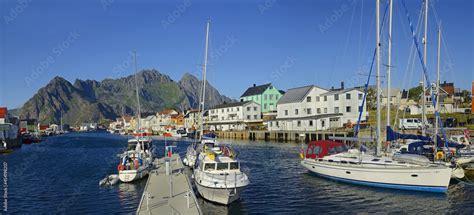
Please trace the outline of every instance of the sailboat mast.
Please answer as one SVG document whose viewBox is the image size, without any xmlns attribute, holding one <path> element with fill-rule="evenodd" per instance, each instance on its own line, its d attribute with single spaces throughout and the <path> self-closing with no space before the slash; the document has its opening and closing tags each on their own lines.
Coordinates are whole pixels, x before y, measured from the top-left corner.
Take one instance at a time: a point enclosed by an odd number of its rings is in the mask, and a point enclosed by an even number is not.
<svg viewBox="0 0 474 215">
<path fill-rule="evenodd" d="M 380 98 L 380 45 L 381 47 L 380 40 L 380 0 L 376 0 L 376 61 L 377 59 L 376 68 L 376 88 L 377 86 L 376 95 L 376 119 L 377 123 L 376 130 L 376 145 L 377 143 L 376 151 L 376 155 L 379 156 L 381 155 L 381 119 Z"/>
<path fill-rule="evenodd" d="M 440 61 L 441 33 L 441 24 L 440 24 L 438 32 L 438 48 L 437 67 L 437 71 L 436 90 L 436 101 L 435 112 L 438 113 L 439 113 L 440 95 Z M 435 144 L 437 147 L 438 133 L 439 133 L 438 128 L 439 120 L 437 116 L 435 116 Z"/>
<path fill-rule="evenodd" d="M 140 129 L 140 121 L 141 113 L 140 106 L 139 95 L 138 86 L 137 71 L 137 63 L 136 50 L 134 50 L 134 58 L 135 76 L 136 93 L 137 105 L 137 124 L 136 128 L 137 134 Z"/>
<path fill-rule="evenodd" d="M 206 28 L 205 50 L 204 62 L 203 69 L 203 84 L 202 88 L 201 105 L 201 117 L 200 136 L 201 141 L 202 139 L 204 128 L 204 122 L 205 96 L 207 79 L 206 78 L 207 65 L 208 57 L 208 45 L 209 35 L 210 21 L 208 20 Z"/>
<path fill-rule="evenodd" d="M 423 91 L 422 98 L 422 135 L 425 136 L 426 134 L 426 93 L 425 78 L 423 72 L 422 74 L 422 93 Z M 427 65 L 427 41 L 428 21 L 428 10 L 429 0 L 425 0 L 425 5 L 424 34 L 423 44 L 424 48 L 424 52 L 423 57 L 424 57 L 423 62 L 426 69 Z"/>
<path fill-rule="evenodd" d="M 389 0 L 389 26 L 388 45 L 388 63 L 387 68 L 388 66 L 387 75 L 387 122 L 387 126 L 388 128 L 391 124 L 390 123 L 390 110 L 391 82 L 391 55 L 392 35 L 392 11 L 393 1 L 391 0 Z"/>
</svg>

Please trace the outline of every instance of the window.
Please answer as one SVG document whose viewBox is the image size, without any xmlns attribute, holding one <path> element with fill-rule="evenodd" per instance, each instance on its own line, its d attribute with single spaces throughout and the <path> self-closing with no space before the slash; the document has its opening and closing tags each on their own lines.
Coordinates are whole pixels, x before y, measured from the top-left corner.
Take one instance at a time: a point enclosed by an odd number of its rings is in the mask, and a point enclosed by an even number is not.
<svg viewBox="0 0 474 215">
<path fill-rule="evenodd" d="M 276 125 L 278 128 L 279 126 L 279 122 L 277 120 Z"/>
<path fill-rule="evenodd" d="M 324 101 L 327 101 L 327 96 L 324 96 Z"/>
<path fill-rule="evenodd" d="M 239 107 L 237 107 L 237 111 L 239 111 Z"/>
<path fill-rule="evenodd" d="M 317 108 L 317 113 L 320 114 L 321 113 L 321 109 L 319 108 Z"/>
<path fill-rule="evenodd" d="M 319 102 L 320 101 L 320 97 L 318 96 L 316 96 L 316 101 Z"/>
<path fill-rule="evenodd" d="M 295 115 L 298 115 L 298 109 L 295 109 Z"/>
<path fill-rule="evenodd" d="M 274 110 L 274 104 L 272 103 L 270 103 L 270 110 Z"/>
<path fill-rule="evenodd" d="M 257 119 L 257 115 L 254 115 L 254 119 Z"/>
<path fill-rule="evenodd" d="M 215 164 L 213 163 L 206 163 L 204 167 L 204 170 L 215 170 Z"/>
<path fill-rule="evenodd" d="M 285 116 L 289 115 L 288 114 L 288 110 L 285 110 Z"/>
<path fill-rule="evenodd" d="M 327 108 L 324 108 L 324 113 L 327 113 Z"/>
<path fill-rule="evenodd" d="M 337 101 L 339 100 L 339 95 L 337 94 L 334 95 L 334 100 Z"/>
<path fill-rule="evenodd" d="M 221 120 L 224 120 L 224 117 L 221 117 Z"/>
<path fill-rule="evenodd" d="M 255 110 L 253 111 L 257 111 L 257 107 L 252 108 Z"/>
<path fill-rule="evenodd" d="M 307 114 L 312 114 L 312 112 L 311 108 L 307 108 Z"/>
<path fill-rule="evenodd" d="M 351 99 L 351 94 L 349 93 L 346 94 L 346 99 L 349 100 Z"/>
<path fill-rule="evenodd" d="M 247 119 L 250 120 L 250 115 L 247 115 Z"/>
<path fill-rule="evenodd" d="M 224 113 L 224 109 L 221 109 L 221 112 Z"/>
<path fill-rule="evenodd" d="M 273 125 L 272 121 L 269 122 L 271 128 Z"/>
<path fill-rule="evenodd" d="M 311 97 L 309 95 L 306 99 L 307 102 L 311 102 Z"/>
<path fill-rule="evenodd" d="M 272 100 L 273 100 L 273 95 L 271 95 L 273 94 L 269 95 L 269 99 Z"/>
<path fill-rule="evenodd" d="M 279 95 L 275 95 L 275 99 L 278 100 L 279 99 Z"/>
<path fill-rule="evenodd" d="M 334 113 L 339 113 L 339 107 L 334 107 Z"/>
<path fill-rule="evenodd" d="M 358 99 L 361 100 L 363 99 L 363 94 L 361 93 L 358 94 Z"/>
<path fill-rule="evenodd" d="M 325 120 L 322 120 L 321 123 L 321 127 L 323 127 L 324 129 L 325 125 Z"/>
<path fill-rule="evenodd" d="M 228 163 L 217 163 L 217 170 L 227 170 L 228 168 Z"/>
<path fill-rule="evenodd" d="M 346 112 L 349 113 L 351 112 L 351 107 L 350 106 L 346 106 Z"/>
<path fill-rule="evenodd" d="M 313 126 L 313 120 L 309 120 L 309 126 Z"/>
<path fill-rule="evenodd" d="M 297 127 L 301 127 L 301 121 L 297 121 Z"/>
<path fill-rule="evenodd" d="M 264 104 L 264 109 L 267 109 L 267 104 Z"/>
<path fill-rule="evenodd" d="M 230 170 L 240 169 L 239 168 L 239 164 L 236 162 L 233 162 L 229 163 L 229 166 Z"/>
<path fill-rule="evenodd" d="M 268 95 L 265 94 L 264 96 L 264 100 L 267 100 L 268 99 Z"/>
<path fill-rule="evenodd" d="M 227 108 L 227 112 L 229 112 L 229 108 Z"/>
<path fill-rule="evenodd" d="M 247 107 L 247 111 L 250 111 L 251 110 L 250 107 Z"/>
</svg>

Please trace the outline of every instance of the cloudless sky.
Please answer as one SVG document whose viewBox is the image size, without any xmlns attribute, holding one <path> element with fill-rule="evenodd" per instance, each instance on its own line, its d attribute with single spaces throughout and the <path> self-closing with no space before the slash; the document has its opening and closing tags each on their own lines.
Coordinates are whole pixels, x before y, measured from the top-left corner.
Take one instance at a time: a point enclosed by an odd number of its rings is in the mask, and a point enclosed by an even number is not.
<svg viewBox="0 0 474 215">
<path fill-rule="evenodd" d="M 0 8 L 0 106 L 20 107 L 55 76 L 61 76 L 73 83 L 75 79 L 92 79 L 119 78 L 133 73 L 131 50 L 137 49 L 139 69 L 156 69 L 178 81 L 186 71 L 201 78 L 200 66 L 203 62 L 205 27 L 207 19 L 211 20 L 208 80 L 223 94 L 236 99 L 252 84 L 273 83 L 277 88 L 285 90 L 295 87 L 313 84 L 323 87 L 339 86 L 342 80 L 347 87 L 365 84 L 375 43 L 375 1 L 371 0 L 227 0 L 175 0 L 171 1 L 137 0 L 85 0 L 77 1 L 55 0 L 1 0 Z M 437 23 L 442 20 L 443 36 L 441 68 L 443 81 L 454 82 L 456 87 L 469 90 L 474 77 L 474 14 L 474 3 L 470 0 L 431 0 L 429 13 L 428 56 L 428 70 L 431 80 L 435 79 L 437 40 Z M 416 57 L 414 69 L 407 69 L 412 42 L 411 34 L 401 0 L 394 0 L 392 82 L 395 87 L 404 88 L 416 86 L 421 78 L 420 61 Z M 412 22 L 416 25 L 422 4 L 422 0 L 406 0 Z M 384 48 L 382 63 L 386 64 L 387 28 L 383 32 Z M 382 16 L 387 1 L 382 1 Z M 386 74 L 383 67 L 382 76 Z"/>
</svg>

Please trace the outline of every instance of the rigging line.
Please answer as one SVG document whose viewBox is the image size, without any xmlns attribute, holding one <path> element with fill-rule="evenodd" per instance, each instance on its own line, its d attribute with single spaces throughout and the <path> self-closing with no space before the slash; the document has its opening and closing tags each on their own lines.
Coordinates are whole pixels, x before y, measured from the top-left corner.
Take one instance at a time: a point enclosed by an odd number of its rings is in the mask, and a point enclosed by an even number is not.
<svg viewBox="0 0 474 215">
<path fill-rule="evenodd" d="M 452 59 L 452 55 L 450 49 L 447 48 L 450 46 L 448 46 L 445 34 L 443 30 L 441 37 L 443 42 L 443 46 L 445 50 L 447 58 L 448 58 L 448 63 L 449 61 L 451 65 Z M 438 13 L 436 9 L 433 4 L 431 6 L 433 10 L 432 10 L 434 14 L 436 23 L 437 23 L 437 26 L 440 26 L 440 20 L 438 17 Z M 453 69 L 450 69 L 450 71 L 452 74 L 453 81 L 456 82 L 456 77 Z"/>
<path fill-rule="evenodd" d="M 339 57 L 340 61 L 344 61 L 345 58 L 347 53 L 347 49 L 349 42 L 350 37 L 352 32 L 352 28 L 355 12 L 357 4 L 354 3 L 354 6 L 352 11 L 350 24 L 349 27 L 349 31 L 347 35 L 343 51 L 343 54 L 341 58 L 340 59 Z"/>
<path fill-rule="evenodd" d="M 354 134 L 354 138 L 356 138 L 358 144 L 359 142 L 357 138 L 357 137 L 359 130 L 359 126 L 361 119 L 362 114 L 368 92 L 368 88 L 370 81 L 370 79 L 374 63 L 377 51 L 377 46 L 374 50 L 371 64 L 366 84 L 365 83 L 364 95 L 361 106 L 359 108 L 359 114 Z M 379 31 L 379 34 L 381 34 L 383 29 L 386 16 L 388 9 L 389 4 L 387 2 L 381 24 L 381 27 Z"/>
<path fill-rule="evenodd" d="M 405 0 L 402 0 L 403 5 L 410 25 L 410 29 L 413 35 L 413 40 L 415 43 L 417 49 L 418 57 L 419 58 L 422 65 L 423 72 L 425 80 L 426 80 L 426 86 L 431 86 L 426 66 L 425 65 L 423 58 L 423 56 L 419 47 L 416 35 L 414 31 L 407 7 L 406 8 Z M 448 143 L 446 134 L 442 125 L 442 120 L 440 116 L 440 114 L 438 110 L 436 110 L 435 113 L 435 118 L 436 116 L 439 120 L 440 125 L 442 134 L 444 138 L 445 147 L 448 148 Z M 437 101 L 432 90 L 431 91 L 431 95 L 432 105 L 435 106 Z M 425 95 L 426 94 L 423 94 L 423 100 Z M 438 147 L 437 144 L 436 147 Z M 426 13 L 425 16 L 427 15 Z"/>
<path fill-rule="evenodd" d="M 360 18 L 359 33 L 359 37 L 358 52 L 359 52 L 358 56 L 358 60 L 357 62 L 361 63 L 361 59 L 362 53 L 361 54 L 362 38 L 362 30 L 363 22 L 364 6 L 364 0 L 361 0 L 361 9 Z"/>
<path fill-rule="evenodd" d="M 411 45 L 410 52 L 409 56 L 407 60 L 407 65 L 405 71 L 402 87 L 404 90 L 406 86 L 412 82 L 414 68 L 414 64 L 415 56 L 414 54 L 415 50 L 414 43 L 412 40 Z M 420 27 L 424 11 L 422 7 L 421 6 L 417 24 L 417 33 L 420 33 L 421 29 Z M 401 105 L 401 100 L 402 98 L 400 96 L 399 102 L 396 113 L 394 124 L 394 128 L 396 128 L 397 121 L 400 109 L 399 108 Z M 409 88 L 407 91 L 407 96 L 406 98 L 408 102 L 408 97 L 410 90 Z M 408 82 L 404 81 L 407 79 L 408 75 L 409 74 L 410 74 Z M 405 118 L 405 111 L 404 109 L 402 117 Z M 399 14 L 401 18 L 402 16 L 400 10 L 399 9 Z M 401 23 L 405 24 L 405 21 Z M 410 71 L 409 73 L 410 69 L 411 67 L 411 73 Z M 403 28 L 402 28 L 402 29 L 406 30 Z"/>
<path fill-rule="evenodd" d="M 364 48 L 362 52 L 361 56 L 366 56 L 366 52 L 368 48 L 369 41 L 371 33 L 367 32 L 367 36 L 365 42 Z M 375 13 L 374 13 L 371 19 L 370 26 L 369 30 L 370 29 L 374 29 L 373 28 L 375 21 Z M 359 67 L 362 67 L 362 64 L 365 64 L 365 59 L 361 59 L 361 61 L 359 63 Z"/>
</svg>

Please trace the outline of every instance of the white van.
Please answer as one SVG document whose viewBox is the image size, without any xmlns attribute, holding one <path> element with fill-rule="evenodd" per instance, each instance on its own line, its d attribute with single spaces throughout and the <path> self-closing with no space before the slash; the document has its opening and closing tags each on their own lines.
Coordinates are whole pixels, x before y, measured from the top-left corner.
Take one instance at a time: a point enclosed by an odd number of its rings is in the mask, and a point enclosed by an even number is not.
<svg viewBox="0 0 474 215">
<path fill-rule="evenodd" d="M 403 130 L 410 129 L 420 129 L 422 128 L 422 124 L 420 120 L 415 118 L 407 118 L 405 119 L 400 119 L 399 122 L 399 129 Z"/>
</svg>

